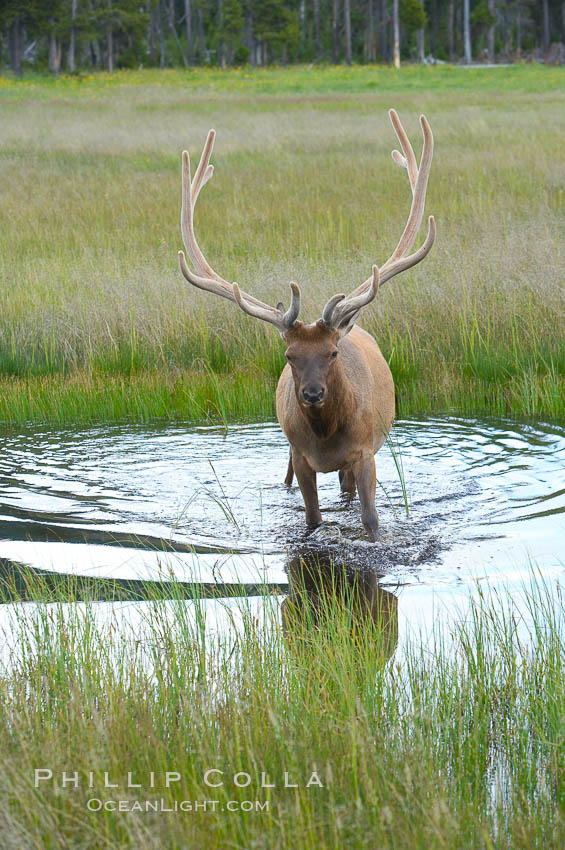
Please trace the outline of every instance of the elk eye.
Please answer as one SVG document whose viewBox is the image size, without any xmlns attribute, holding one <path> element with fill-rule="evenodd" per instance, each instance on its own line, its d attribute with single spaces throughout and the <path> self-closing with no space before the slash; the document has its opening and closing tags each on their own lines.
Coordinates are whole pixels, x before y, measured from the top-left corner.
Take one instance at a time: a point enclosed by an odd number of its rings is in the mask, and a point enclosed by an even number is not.
<svg viewBox="0 0 565 850">
<path fill-rule="evenodd" d="M 336 350 L 332 352 L 330 356 L 330 359 L 335 359 L 337 357 L 338 353 L 338 351 Z"/>
</svg>

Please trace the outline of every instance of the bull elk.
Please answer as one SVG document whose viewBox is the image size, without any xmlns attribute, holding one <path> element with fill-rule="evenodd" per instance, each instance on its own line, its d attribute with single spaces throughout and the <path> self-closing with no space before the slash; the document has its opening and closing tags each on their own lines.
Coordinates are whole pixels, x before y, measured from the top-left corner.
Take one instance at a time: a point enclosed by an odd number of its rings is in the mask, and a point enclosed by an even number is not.
<svg viewBox="0 0 565 850">
<path fill-rule="evenodd" d="M 275 309 L 241 290 L 237 283 L 230 284 L 216 273 L 204 257 L 195 238 L 193 216 L 198 194 L 214 172 L 209 163 L 215 138 L 215 130 L 209 131 L 199 164 L 192 180 L 188 152 L 182 153 L 182 197 L 181 230 L 186 251 L 196 271 L 190 270 L 183 252 L 179 251 L 180 268 L 186 279 L 194 286 L 235 302 L 245 313 L 274 325 L 285 342 L 287 362 L 278 383 L 276 395 L 277 417 L 290 445 L 290 457 L 285 483 L 290 487 L 295 473 L 304 500 L 307 525 L 317 527 L 322 521 L 318 500 L 316 474 L 338 471 L 342 492 L 354 495 L 357 488 L 362 510 L 362 522 L 371 541 L 377 540 L 378 520 L 375 505 L 376 475 L 374 455 L 386 440 L 394 419 L 395 400 L 393 379 L 387 363 L 373 337 L 355 324 L 363 308 L 374 299 L 380 286 L 397 274 L 414 266 L 429 253 L 435 238 L 435 220 L 429 216 L 427 236 L 421 247 L 409 254 L 422 222 L 427 184 L 433 153 L 433 136 L 426 117 L 419 117 L 424 139 L 419 167 L 412 147 L 396 112 L 391 109 L 389 115 L 403 152 L 392 151 L 393 162 L 407 170 L 412 194 L 412 204 L 405 228 L 394 252 L 380 268 L 373 264 L 371 276 L 348 295 L 336 294 L 328 300 L 318 321 L 308 325 L 298 321 L 301 295 L 297 283 L 290 283 L 291 301 L 287 311 L 280 302 Z"/>
</svg>

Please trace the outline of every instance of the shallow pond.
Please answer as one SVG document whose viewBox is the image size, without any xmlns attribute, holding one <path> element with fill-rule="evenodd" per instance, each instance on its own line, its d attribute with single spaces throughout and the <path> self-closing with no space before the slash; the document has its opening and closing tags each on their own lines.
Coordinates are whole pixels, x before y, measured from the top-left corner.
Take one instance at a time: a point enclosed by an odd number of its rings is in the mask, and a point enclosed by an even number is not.
<svg viewBox="0 0 565 850">
<path fill-rule="evenodd" d="M 309 550 L 330 551 L 350 564 L 380 574 L 379 585 L 397 594 L 399 634 L 405 633 L 409 623 L 432 625 L 440 610 L 451 611 L 477 582 L 519 590 L 535 566 L 551 584 L 565 577 L 565 427 L 558 425 L 532 425 L 506 421 L 437 418 L 396 422 L 389 443 L 377 454 L 377 502 L 381 539 L 374 545 L 365 541 L 358 502 L 341 497 L 336 473 L 318 476 L 324 527 L 308 535 L 300 491 L 283 486 L 289 448 L 276 423 L 250 424 L 230 428 L 150 425 L 51 430 L 36 428 L 0 434 L 0 558 L 48 570 L 102 577 L 156 579 L 175 575 L 179 580 L 223 583 L 263 581 L 286 588 L 288 558 Z"/>
</svg>

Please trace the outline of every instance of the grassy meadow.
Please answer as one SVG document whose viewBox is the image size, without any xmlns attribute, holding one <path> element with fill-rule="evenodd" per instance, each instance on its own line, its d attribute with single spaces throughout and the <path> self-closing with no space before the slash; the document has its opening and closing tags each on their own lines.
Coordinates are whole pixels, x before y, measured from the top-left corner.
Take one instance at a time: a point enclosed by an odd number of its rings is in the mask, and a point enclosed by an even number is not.
<svg viewBox="0 0 565 850">
<path fill-rule="evenodd" d="M 215 175 L 198 200 L 195 229 L 207 258 L 221 274 L 266 301 L 288 300 L 288 281 L 297 280 L 303 291 L 302 319 L 314 321 L 331 293 L 351 290 L 391 254 L 405 222 L 411 199 L 406 175 L 389 157 L 397 142 L 386 111 L 395 105 L 418 152 L 421 145 L 417 114 L 425 112 L 436 136 L 426 213 L 435 213 L 439 237 L 425 262 L 387 283 L 359 322 L 377 337 L 396 379 L 399 415 L 449 411 L 552 418 L 565 416 L 565 374 L 563 261 L 565 158 L 565 69 L 517 66 L 489 70 L 443 67 L 394 70 L 375 67 L 251 70 L 142 71 L 58 78 L 0 78 L 0 228 L 0 420 L 74 422 L 153 418 L 222 419 L 272 416 L 275 384 L 284 362 L 282 342 L 274 330 L 244 315 L 235 306 L 190 288 L 178 270 L 181 150 L 187 146 L 196 164 L 209 127 L 216 127 Z"/>
<path fill-rule="evenodd" d="M 209 128 L 216 127 L 215 175 L 198 200 L 195 228 L 206 256 L 221 274 L 265 301 L 287 300 L 290 279 L 302 286 L 304 320 L 315 320 L 332 293 L 353 289 L 390 255 L 402 231 L 411 201 L 407 177 L 389 158 L 396 141 L 386 110 L 396 106 L 419 153 L 418 113 L 429 117 L 436 143 L 426 211 L 437 216 L 438 241 L 424 263 L 387 283 L 359 322 L 377 337 L 395 375 L 399 415 L 446 412 L 560 418 L 565 416 L 564 290 L 565 69 L 521 66 L 505 68 L 309 68 L 130 72 L 51 78 L 0 79 L 0 423 L 266 418 L 274 415 L 274 387 L 284 363 L 284 347 L 276 332 L 231 305 L 188 286 L 180 272 L 180 152 L 187 146 L 196 163 Z M 20 605 L 4 562 L 0 593 L 0 831 L 5 850 L 132 848 L 139 850 L 372 850 L 560 848 L 565 847 L 565 611 L 562 597 L 535 575 L 520 608 L 506 594 L 480 592 L 453 630 L 399 640 L 397 597 L 380 589 L 379 606 L 350 585 L 314 589 L 289 573 L 292 592 L 282 604 L 276 595 L 255 600 L 186 600 L 187 586 L 144 602 L 98 599 L 90 584 L 74 595 L 71 578 L 60 592 L 36 580 Z M 88 807 L 89 800 L 162 800 L 164 806 L 217 800 L 215 808 L 155 812 Z M 207 788 L 203 776 L 208 769 L 224 770 L 225 785 Z M 50 768 L 55 779 L 34 784 L 34 769 Z M 237 773 L 250 774 L 249 786 L 234 784 Z M 178 771 L 179 779 L 166 788 L 166 771 Z M 314 770 L 321 784 L 306 785 Z"/>
<path fill-rule="evenodd" d="M 564 611 L 562 598 L 551 594 L 538 577 L 526 594 L 531 626 L 530 640 L 520 627 L 523 611 L 505 597 L 480 595 L 449 639 L 439 631 L 429 640 L 408 639 L 401 656 L 389 662 L 397 637 L 396 607 L 381 605 L 380 613 L 366 616 L 355 586 L 346 600 L 329 588 L 315 600 L 296 585 L 281 630 L 278 599 L 265 599 L 266 620 L 244 602 L 226 608 L 227 619 L 241 624 L 218 634 L 210 625 L 201 599 L 188 606 L 183 595 L 166 602 L 156 596 L 127 627 L 112 625 L 92 602 L 71 604 L 52 595 L 50 604 L 24 605 L 13 612 L 7 645 L 14 650 L 0 679 L 1 794 L 4 847 L 34 850 L 101 848 L 247 850 L 301 850 L 471 848 L 516 850 L 565 846 L 565 770 Z M 204 810 L 173 810 L 183 802 L 216 801 Z M 134 803 L 148 800 L 160 810 L 136 811 Z M 209 769 L 224 771 L 208 777 L 220 787 L 206 787 L 203 777 Z M 166 771 L 179 773 L 167 789 Z M 318 781 L 306 786 L 315 770 Z"/>
</svg>

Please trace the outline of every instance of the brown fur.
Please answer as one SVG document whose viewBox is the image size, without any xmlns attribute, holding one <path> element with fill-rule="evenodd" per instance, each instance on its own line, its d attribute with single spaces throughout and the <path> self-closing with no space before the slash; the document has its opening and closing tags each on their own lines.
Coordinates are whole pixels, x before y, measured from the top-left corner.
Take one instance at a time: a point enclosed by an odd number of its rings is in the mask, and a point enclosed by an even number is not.
<svg viewBox="0 0 565 850">
<path fill-rule="evenodd" d="M 367 332 L 356 326 L 346 336 L 317 323 L 309 326 L 299 325 L 284 335 L 292 361 L 285 366 L 278 384 L 276 400 L 278 420 L 291 446 L 291 462 L 304 498 L 307 523 L 314 527 L 321 523 L 316 484 L 316 473 L 339 471 L 342 489 L 352 494 L 357 486 L 361 503 L 363 523 L 371 540 L 376 539 L 378 521 L 375 506 L 375 470 L 374 455 L 386 440 L 394 419 L 394 385 L 390 370 L 375 340 Z M 302 391 L 308 388 L 324 390 L 322 404 L 306 404 Z M 286 483 L 292 483 L 290 463 Z M 339 352 L 335 359 L 329 359 L 335 348 Z"/>
</svg>

